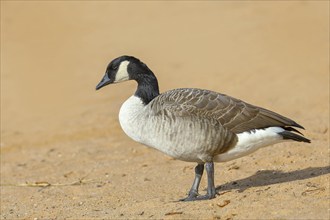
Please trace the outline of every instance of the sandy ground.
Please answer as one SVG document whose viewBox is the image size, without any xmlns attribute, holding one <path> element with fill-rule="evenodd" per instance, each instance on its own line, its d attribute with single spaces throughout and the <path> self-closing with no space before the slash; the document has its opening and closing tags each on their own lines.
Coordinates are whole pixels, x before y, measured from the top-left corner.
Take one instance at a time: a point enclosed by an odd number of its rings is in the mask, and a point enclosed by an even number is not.
<svg viewBox="0 0 330 220">
<path fill-rule="evenodd" d="M 34 1 L 1 1 L 1 219 L 190 219 L 329 219 L 329 26 L 329 1 L 307 1 L 192 2 L 150 2 Z M 215 179 L 219 195 L 214 200 L 193 202 L 176 202 L 185 196 L 192 182 L 194 164 L 174 160 L 160 153 L 132 141 L 121 130 L 117 117 L 120 106 L 135 90 L 136 84 L 131 82 L 111 86 L 96 92 L 94 88 L 103 75 L 107 62 L 123 53 L 139 57 L 155 72 L 159 79 L 161 91 L 182 87 L 197 87 L 218 91 L 270 109 L 292 118 L 306 127 L 304 134 L 312 140 L 312 144 L 286 143 L 262 149 L 251 155 L 226 163 L 216 164 Z M 201 188 L 205 191 L 206 181 L 204 177 Z"/>
</svg>

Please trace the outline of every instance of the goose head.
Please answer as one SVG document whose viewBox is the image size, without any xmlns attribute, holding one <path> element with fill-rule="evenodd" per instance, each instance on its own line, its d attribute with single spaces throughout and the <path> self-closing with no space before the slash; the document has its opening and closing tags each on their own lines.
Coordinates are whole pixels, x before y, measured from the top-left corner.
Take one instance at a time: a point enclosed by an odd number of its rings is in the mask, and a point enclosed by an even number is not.
<svg viewBox="0 0 330 220">
<path fill-rule="evenodd" d="M 117 58 L 110 62 L 107 67 L 105 74 L 101 81 L 100 81 L 96 87 L 96 91 L 97 90 L 105 86 L 110 84 L 122 82 L 130 80 L 135 80 L 138 84 L 137 90 L 134 95 L 142 100 L 142 102 L 146 105 L 154 98 L 159 95 L 159 90 L 158 83 L 157 79 L 151 70 L 142 62 L 138 59 L 132 56 L 126 56 L 126 55 Z"/>
<path fill-rule="evenodd" d="M 124 55 L 126 56 L 121 56 L 111 61 L 108 65 L 105 72 L 104 76 L 101 81 L 100 81 L 96 87 L 96 91 L 97 90 L 107 85 L 126 81 L 131 80 L 135 80 L 139 83 L 150 77 L 155 77 L 151 70 L 142 62 L 138 59 L 132 56 L 130 56 Z"/>
</svg>

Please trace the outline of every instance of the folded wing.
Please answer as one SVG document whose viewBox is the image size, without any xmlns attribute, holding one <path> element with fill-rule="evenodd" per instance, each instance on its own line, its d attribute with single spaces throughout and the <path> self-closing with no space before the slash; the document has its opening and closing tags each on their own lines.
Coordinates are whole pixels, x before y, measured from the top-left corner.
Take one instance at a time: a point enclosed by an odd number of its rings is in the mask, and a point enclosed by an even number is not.
<svg viewBox="0 0 330 220">
<path fill-rule="evenodd" d="M 283 127 L 294 127 L 303 128 L 303 127 L 292 120 L 288 118 L 276 113 L 263 108 L 252 105 L 238 99 L 222 94 L 207 90 L 195 89 L 175 89 L 164 93 L 155 98 L 150 104 L 150 107 L 154 115 L 165 114 L 169 114 L 176 117 L 193 116 L 212 119 L 212 120 L 217 119 L 223 127 L 236 134 L 247 131 L 275 126 Z M 289 128 L 295 131 L 297 131 L 293 128 Z"/>
</svg>

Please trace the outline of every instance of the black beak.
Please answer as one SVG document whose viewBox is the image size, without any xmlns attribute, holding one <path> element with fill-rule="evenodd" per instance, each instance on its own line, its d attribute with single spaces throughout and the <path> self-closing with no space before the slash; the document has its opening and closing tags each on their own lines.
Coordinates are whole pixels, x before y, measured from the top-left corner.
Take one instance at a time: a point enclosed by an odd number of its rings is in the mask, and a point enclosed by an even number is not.
<svg viewBox="0 0 330 220">
<path fill-rule="evenodd" d="M 108 76 L 107 72 L 102 79 L 98 84 L 96 87 L 96 90 L 98 90 L 103 87 L 111 83 L 112 83 L 109 77 Z"/>
</svg>

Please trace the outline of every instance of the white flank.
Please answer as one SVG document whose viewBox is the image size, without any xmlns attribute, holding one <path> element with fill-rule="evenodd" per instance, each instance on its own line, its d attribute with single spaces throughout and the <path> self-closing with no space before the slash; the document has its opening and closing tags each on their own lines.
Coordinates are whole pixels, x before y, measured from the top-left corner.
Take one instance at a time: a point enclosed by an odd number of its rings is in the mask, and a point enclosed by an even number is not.
<svg viewBox="0 0 330 220">
<path fill-rule="evenodd" d="M 284 131 L 284 129 L 280 127 L 270 127 L 265 129 L 257 129 L 251 132 L 245 132 L 237 134 L 238 138 L 237 144 L 231 149 L 227 152 L 216 156 L 214 159 L 215 162 L 224 162 L 232 160 L 249 154 L 261 148 L 266 146 L 271 145 L 284 141 L 282 136 L 277 133 Z"/>
<path fill-rule="evenodd" d="M 129 61 L 122 61 L 120 65 L 116 74 L 116 75 L 114 83 L 116 83 L 124 81 L 129 79 L 128 70 L 127 72 L 127 67 L 129 63 Z"/>
</svg>

